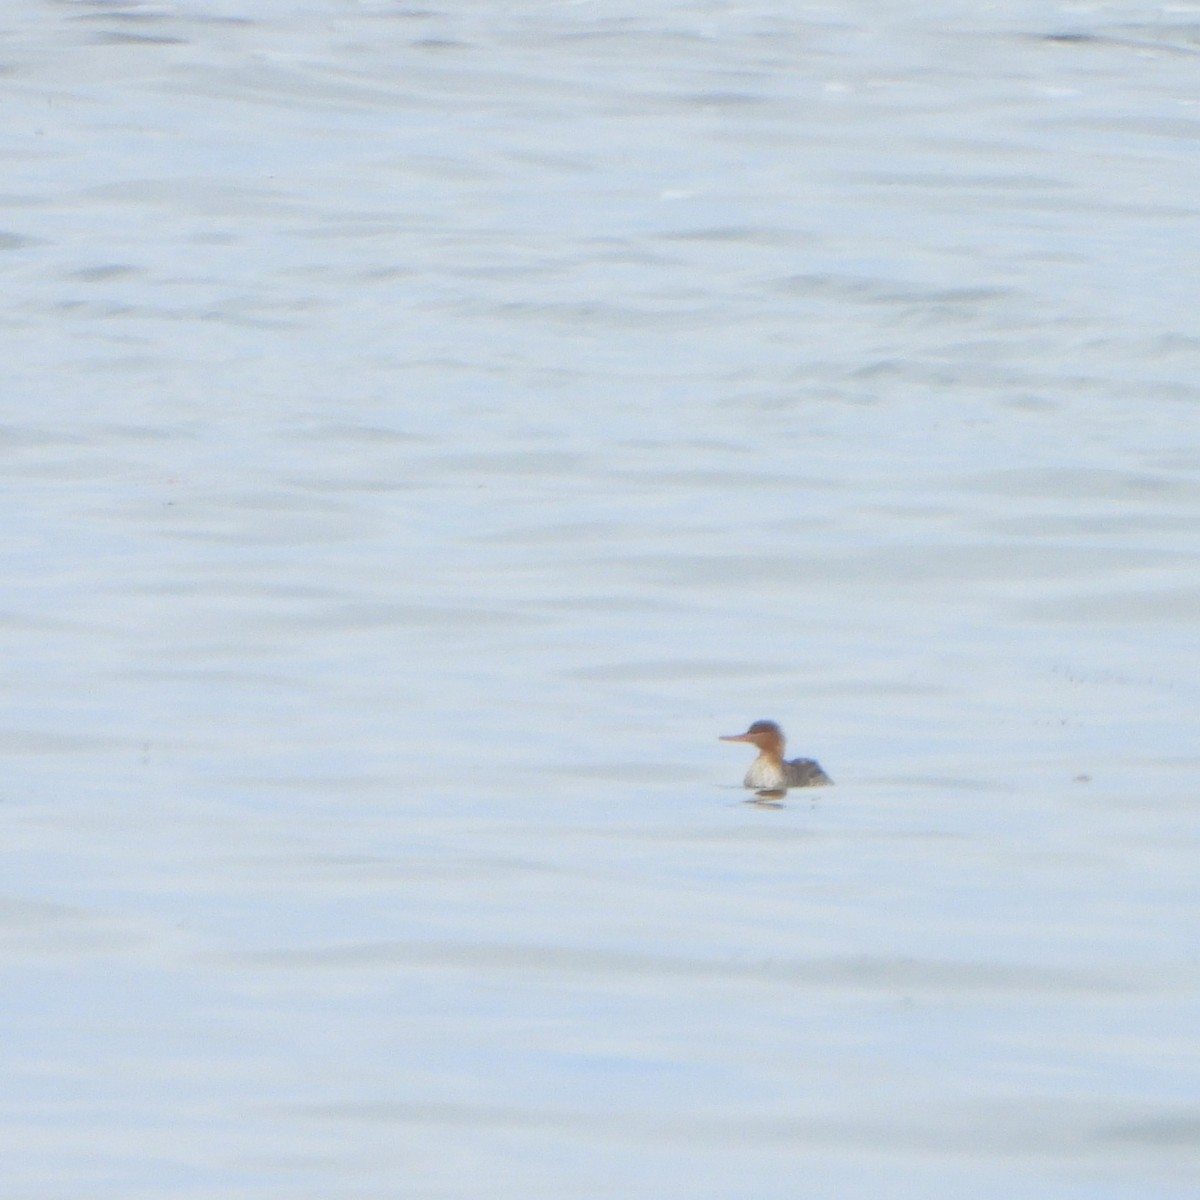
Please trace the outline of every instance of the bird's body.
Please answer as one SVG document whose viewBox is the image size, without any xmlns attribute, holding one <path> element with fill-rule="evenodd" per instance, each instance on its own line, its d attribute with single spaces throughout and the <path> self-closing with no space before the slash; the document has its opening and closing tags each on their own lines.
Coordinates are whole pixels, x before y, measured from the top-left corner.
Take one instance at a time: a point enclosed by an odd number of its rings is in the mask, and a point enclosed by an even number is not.
<svg viewBox="0 0 1200 1200">
<path fill-rule="evenodd" d="M 791 787 L 829 786 L 833 782 L 814 759 L 783 760 L 785 738 L 779 726 L 772 721 L 755 721 L 743 735 L 724 735 L 720 740 L 744 742 L 754 745 L 760 752 L 745 775 L 744 786 L 761 791 L 785 789 Z"/>
<path fill-rule="evenodd" d="M 792 787 L 821 786 L 831 784 L 831 780 L 815 760 L 807 759 L 774 762 L 760 755 L 751 766 L 744 779 L 744 787 L 762 790 L 769 790 Z"/>
</svg>

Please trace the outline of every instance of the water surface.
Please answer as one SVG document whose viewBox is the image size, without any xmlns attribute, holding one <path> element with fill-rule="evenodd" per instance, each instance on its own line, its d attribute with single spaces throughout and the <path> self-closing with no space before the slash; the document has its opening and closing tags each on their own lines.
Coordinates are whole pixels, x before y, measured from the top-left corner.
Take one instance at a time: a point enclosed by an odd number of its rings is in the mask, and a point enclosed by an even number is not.
<svg viewBox="0 0 1200 1200">
<path fill-rule="evenodd" d="M 0 908 L 9 1028 L 0 1141 L 12 1198 L 314 1197 L 667 1198 L 1193 1197 L 1200 1177 L 1200 967 L 1196 956 L 1200 462 L 1197 9 L 1188 5 L 803 5 L 553 3 L 425 8 L 318 0 L 305 5 L 59 4 L 8 14 L 1 238 L 7 378 L 0 432 L 8 552 L 0 678 L 5 883 Z M 744 803 L 745 750 L 715 741 L 760 717 L 775 718 L 838 782 L 771 808 Z"/>
</svg>

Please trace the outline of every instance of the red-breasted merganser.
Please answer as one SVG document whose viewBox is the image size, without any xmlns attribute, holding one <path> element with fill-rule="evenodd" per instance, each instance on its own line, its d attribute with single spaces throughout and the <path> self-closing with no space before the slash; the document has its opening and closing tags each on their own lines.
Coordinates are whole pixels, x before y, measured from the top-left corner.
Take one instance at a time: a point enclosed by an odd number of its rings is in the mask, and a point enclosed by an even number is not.
<svg viewBox="0 0 1200 1200">
<path fill-rule="evenodd" d="M 762 790 L 775 790 L 788 788 L 829 785 L 833 783 L 816 761 L 809 759 L 795 759 L 787 762 L 783 758 L 785 740 L 783 732 L 774 721 L 761 720 L 753 723 L 745 733 L 738 735 L 723 735 L 720 740 L 750 743 L 758 748 L 759 754 L 752 764 L 744 779 L 744 787 Z"/>
</svg>

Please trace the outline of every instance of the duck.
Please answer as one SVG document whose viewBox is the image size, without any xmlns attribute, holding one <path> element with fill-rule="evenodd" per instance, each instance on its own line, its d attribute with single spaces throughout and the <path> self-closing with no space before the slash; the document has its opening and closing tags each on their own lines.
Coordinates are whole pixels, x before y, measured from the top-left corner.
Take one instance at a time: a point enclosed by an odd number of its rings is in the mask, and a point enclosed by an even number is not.
<svg viewBox="0 0 1200 1200">
<path fill-rule="evenodd" d="M 829 786 L 834 782 L 815 760 L 800 758 L 787 761 L 783 758 L 786 740 L 783 731 L 775 721 L 759 720 L 752 723 L 745 733 L 734 735 L 721 735 L 720 740 L 753 744 L 760 751 L 744 778 L 744 786 L 759 791 L 775 791 L 795 787 Z"/>
</svg>

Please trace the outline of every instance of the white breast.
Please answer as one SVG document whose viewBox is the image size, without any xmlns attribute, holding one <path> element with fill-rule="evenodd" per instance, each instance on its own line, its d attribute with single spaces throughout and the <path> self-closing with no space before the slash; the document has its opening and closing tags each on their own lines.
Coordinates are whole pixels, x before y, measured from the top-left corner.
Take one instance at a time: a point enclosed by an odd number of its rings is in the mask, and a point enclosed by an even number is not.
<svg viewBox="0 0 1200 1200">
<path fill-rule="evenodd" d="M 779 765 L 761 758 L 754 761 L 744 779 L 744 786 L 748 788 L 760 789 L 775 789 L 785 786 L 785 777 L 782 769 Z"/>
</svg>

